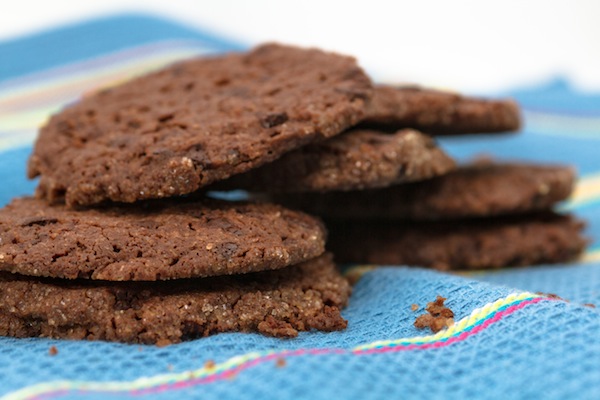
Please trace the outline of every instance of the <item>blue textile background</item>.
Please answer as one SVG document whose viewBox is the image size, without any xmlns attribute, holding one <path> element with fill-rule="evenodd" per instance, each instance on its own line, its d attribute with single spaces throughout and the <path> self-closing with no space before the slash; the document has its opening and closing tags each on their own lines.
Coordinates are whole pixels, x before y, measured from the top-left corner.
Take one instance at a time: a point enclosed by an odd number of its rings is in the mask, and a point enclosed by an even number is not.
<svg viewBox="0 0 600 400">
<path fill-rule="evenodd" d="M 347 331 L 328 333 L 301 333 L 297 339 L 283 340 L 251 334 L 224 334 L 164 348 L 96 342 L 0 338 L 0 394 L 12 398 L 128 398 L 132 397 L 217 399 L 234 398 L 496 398 L 600 398 L 600 311 L 582 304 L 593 303 L 600 305 L 600 262 L 593 261 L 585 263 L 475 273 L 460 277 L 415 268 L 391 267 L 370 271 L 358 282 L 344 316 L 350 321 Z M 508 92 L 524 106 L 525 130 L 518 135 L 478 136 L 439 139 L 443 147 L 460 160 L 482 153 L 504 158 L 575 164 L 588 188 L 595 192 L 594 177 L 600 173 L 600 95 L 584 95 L 571 89 L 566 81 L 557 80 L 541 87 Z M 149 16 L 126 15 L 92 21 L 6 43 L 0 43 L 0 83 L 106 53 L 168 39 L 189 40 L 218 51 L 243 48 L 239 44 Z M 447 304 L 456 312 L 456 321 L 469 316 L 476 309 L 520 291 L 553 292 L 571 301 L 543 301 L 518 309 L 472 335 L 448 345 L 360 355 L 348 350 L 376 341 L 418 337 L 425 334 L 412 326 L 415 316 L 410 304 L 424 305 L 439 294 L 448 298 Z M 130 389 L 107 391 L 75 389 L 75 382 L 131 382 L 137 379 L 197 370 L 210 360 L 218 364 L 248 353 L 298 349 L 339 349 L 318 354 L 310 351 L 286 359 L 285 367 L 273 362 L 262 362 L 238 372 L 235 376 L 202 384 L 171 386 L 140 394 Z M 32 193 L 36 183 L 25 179 L 25 164 L 32 147 L 30 145 L 0 149 L 0 206 L 14 197 Z M 600 236 L 600 202 L 593 195 L 589 201 L 564 204 L 564 208 L 588 220 L 592 252 L 597 249 Z M 58 348 L 58 355 L 49 356 L 50 345 Z M 48 383 L 47 392 L 35 384 Z"/>
</svg>

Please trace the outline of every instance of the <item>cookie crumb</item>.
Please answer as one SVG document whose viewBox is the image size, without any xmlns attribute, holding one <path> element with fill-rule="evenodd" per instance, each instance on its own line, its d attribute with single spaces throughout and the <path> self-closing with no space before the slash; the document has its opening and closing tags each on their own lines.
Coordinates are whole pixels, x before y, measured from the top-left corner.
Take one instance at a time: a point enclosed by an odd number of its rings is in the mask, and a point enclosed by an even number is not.
<svg viewBox="0 0 600 400">
<path fill-rule="evenodd" d="M 582 304 L 586 307 L 592 308 L 596 308 L 596 305 L 592 303 L 584 303 L 586 304 Z"/>
<path fill-rule="evenodd" d="M 417 317 L 414 323 L 414 326 L 419 329 L 430 328 L 433 333 L 437 333 L 443 329 L 452 326 L 454 323 L 454 315 L 453 311 L 444 305 L 446 299 L 438 295 L 434 302 L 429 302 L 426 307 L 428 314 L 424 314 Z"/>
<path fill-rule="evenodd" d="M 414 303 L 411 306 L 411 310 L 413 311 L 417 311 L 419 308 L 418 304 Z"/>
<path fill-rule="evenodd" d="M 49 355 L 52 356 L 56 356 L 58 353 L 58 349 L 54 345 L 49 348 Z"/>
<path fill-rule="evenodd" d="M 283 358 L 278 358 L 276 361 L 276 366 L 279 368 L 284 368 L 287 364 L 286 360 Z"/>
<path fill-rule="evenodd" d="M 558 295 L 553 293 L 537 292 L 535 293 L 552 299 L 565 301 L 568 302 L 570 301 L 568 300 L 563 298 Z"/>
<path fill-rule="evenodd" d="M 213 360 L 207 360 L 205 364 L 204 363 L 204 368 L 208 369 L 212 369 L 215 368 L 216 364 Z"/>
</svg>

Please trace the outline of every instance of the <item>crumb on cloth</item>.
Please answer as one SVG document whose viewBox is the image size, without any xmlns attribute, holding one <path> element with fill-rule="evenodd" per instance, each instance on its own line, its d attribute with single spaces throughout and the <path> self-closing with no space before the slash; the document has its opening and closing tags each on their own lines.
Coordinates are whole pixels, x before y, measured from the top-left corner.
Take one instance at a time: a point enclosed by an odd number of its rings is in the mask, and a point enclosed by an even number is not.
<svg viewBox="0 0 600 400">
<path fill-rule="evenodd" d="M 426 307 L 428 314 L 424 314 L 417 317 L 414 323 L 414 326 L 419 329 L 430 328 L 433 333 L 437 333 L 443 329 L 452 326 L 454 323 L 454 315 L 453 311 L 444 305 L 446 298 L 442 297 L 438 295 L 435 301 L 428 303 Z"/>
<path fill-rule="evenodd" d="M 58 354 L 58 350 L 56 346 L 55 347 L 54 345 L 49 348 L 49 354 L 50 356 L 54 356 Z"/>
<path fill-rule="evenodd" d="M 549 293 L 538 291 L 536 294 L 547 297 L 553 299 L 558 300 L 562 300 L 568 302 L 570 301 L 566 299 L 565 299 L 558 295 L 554 293 Z"/>
</svg>

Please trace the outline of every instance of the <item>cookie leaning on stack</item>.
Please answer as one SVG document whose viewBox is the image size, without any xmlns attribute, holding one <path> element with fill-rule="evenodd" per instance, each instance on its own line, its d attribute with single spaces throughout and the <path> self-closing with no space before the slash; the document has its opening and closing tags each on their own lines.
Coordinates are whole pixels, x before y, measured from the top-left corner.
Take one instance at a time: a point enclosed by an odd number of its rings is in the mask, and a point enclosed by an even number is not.
<svg viewBox="0 0 600 400">
<path fill-rule="evenodd" d="M 297 147 L 338 134 L 363 119 L 372 90 L 370 81 L 351 57 L 272 44 L 258 47 L 249 52 L 187 61 L 90 96 L 58 113 L 42 128 L 29 163 L 29 176 L 41 176 L 36 199 L 17 199 L 0 211 L 0 266 L 1 274 L 0 331 L 2 335 L 111 340 L 145 343 L 170 343 L 224 331 L 246 331 L 289 337 L 304 329 L 337 330 L 347 326 L 339 312 L 348 300 L 349 286 L 324 250 L 325 230 L 317 219 L 278 206 L 217 202 L 195 197 L 176 197 L 194 192 L 205 185 L 264 164 Z M 108 201 L 135 203 L 112 205 Z"/>
<path fill-rule="evenodd" d="M 314 141 L 333 136 L 356 124 L 364 117 L 372 89 L 370 81 L 353 59 L 313 49 L 306 50 L 278 45 L 263 45 L 250 52 L 186 61 L 88 97 L 51 118 L 41 130 L 29 163 L 29 177 L 41 176 L 37 195 L 50 201 L 65 199 L 69 206 L 96 204 L 107 200 L 123 202 L 169 197 L 190 193 L 210 183 L 254 168 L 279 157 L 286 152 Z"/>
</svg>

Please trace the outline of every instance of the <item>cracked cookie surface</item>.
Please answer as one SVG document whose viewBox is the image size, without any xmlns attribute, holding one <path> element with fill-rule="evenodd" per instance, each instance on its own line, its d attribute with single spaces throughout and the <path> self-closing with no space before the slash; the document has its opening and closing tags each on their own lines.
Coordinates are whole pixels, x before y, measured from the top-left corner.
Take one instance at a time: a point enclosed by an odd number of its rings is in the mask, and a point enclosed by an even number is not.
<svg viewBox="0 0 600 400">
<path fill-rule="evenodd" d="M 53 203 L 65 199 L 68 206 L 97 204 L 105 201 L 132 202 L 143 199 L 162 198 L 191 193 L 208 184 L 251 169 L 274 160 L 289 151 L 314 141 L 330 137 L 359 122 L 364 115 L 372 90 L 370 80 L 352 58 L 316 50 L 269 44 L 258 47 L 247 53 L 208 57 L 181 62 L 164 69 L 88 96 L 53 116 L 41 130 L 28 166 L 28 177 L 41 176 L 36 195 Z"/>
<path fill-rule="evenodd" d="M 108 206 L 80 211 L 69 209 L 65 206 L 49 206 L 42 200 L 31 198 L 16 199 L 0 211 L 0 270 L 27 275 L 73 279 L 82 278 L 117 281 L 132 280 L 159 280 L 237 274 L 285 267 L 319 256 L 324 250 L 326 230 L 318 219 L 276 205 L 228 202 L 210 199 L 197 200 L 191 199 L 162 200 L 130 205 Z"/>
</svg>

